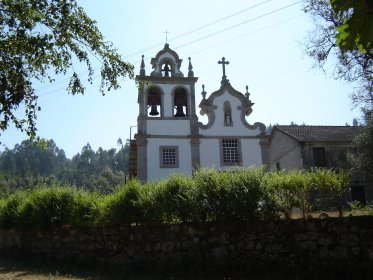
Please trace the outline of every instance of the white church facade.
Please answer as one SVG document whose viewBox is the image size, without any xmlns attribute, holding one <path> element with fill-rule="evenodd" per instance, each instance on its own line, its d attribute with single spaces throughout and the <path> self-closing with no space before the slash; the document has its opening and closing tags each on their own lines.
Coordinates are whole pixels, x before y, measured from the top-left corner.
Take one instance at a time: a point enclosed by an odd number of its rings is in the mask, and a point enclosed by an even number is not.
<svg viewBox="0 0 373 280">
<path fill-rule="evenodd" d="M 268 164 L 268 138 L 265 125 L 259 122 L 250 125 L 246 119 L 252 112 L 252 104 L 247 88 L 245 94 L 235 90 L 231 85 L 225 74 L 225 65 L 229 63 L 224 58 L 218 63 L 222 65 L 223 73 L 220 88 L 208 96 L 202 85 L 202 100 L 199 105 L 201 115 L 207 115 L 208 122 L 204 124 L 199 121 L 196 113 L 195 84 L 199 78 L 194 77 L 191 61 L 189 57 L 188 75 L 184 76 L 180 69 L 182 61 L 176 52 L 169 48 L 167 43 L 164 47 L 151 61 L 152 69 L 151 75 L 146 75 L 144 59 L 142 59 L 140 73 L 136 78 L 139 85 L 139 91 L 138 102 L 139 106 L 138 125 L 138 131 L 135 137 L 137 167 L 136 174 L 141 181 L 156 181 L 175 173 L 182 173 L 191 174 L 195 169 L 209 167 L 224 170 L 236 167 L 259 166 L 263 164 Z"/>
</svg>

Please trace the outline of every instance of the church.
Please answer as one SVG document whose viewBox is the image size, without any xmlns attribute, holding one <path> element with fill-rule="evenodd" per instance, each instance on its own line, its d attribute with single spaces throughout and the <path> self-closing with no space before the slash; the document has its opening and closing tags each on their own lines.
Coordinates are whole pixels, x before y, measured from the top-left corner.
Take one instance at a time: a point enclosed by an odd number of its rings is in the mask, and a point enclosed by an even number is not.
<svg viewBox="0 0 373 280">
<path fill-rule="evenodd" d="M 206 167 L 222 170 L 238 167 L 259 166 L 263 164 L 268 164 L 269 155 L 268 148 L 268 138 L 265 125 L 259 122 L 250 124 L 247 119 L 253 111 L 253 106 L 247 86 L 245 95 L 233 88 L 226 76 L 225 67 L 229 62 L 223 57 L 218 63 L 222 66 L 223 75 L 220 82 L 220 88 L 208 96 L 203 85 L 201 90 L 202 100 L 198 106 L 200 115 L 207 115 L 207 123 L 199 122 L 196 105 L 196 92 L 195 85 L 198 79 L 194 74 L 190 57 L 186 76 L 181 71 L 182 60 L 174 50 L 166 43 L 163 49 L 159 51 L 151 61 L 152 71 L 147 75 L 143 56 L 141 61 L 140 72 L 136 77 L 139 88 L 138 102 L 139 106 L 139 111 L 137 127 L 138 131 L 131 144 L 132 162 L 136 164 L 130 170 L 131 175 L 136 177 L 142 181 L 156 181 L 175 173 L 192 174 L 193 170 Z"/>
</svg>

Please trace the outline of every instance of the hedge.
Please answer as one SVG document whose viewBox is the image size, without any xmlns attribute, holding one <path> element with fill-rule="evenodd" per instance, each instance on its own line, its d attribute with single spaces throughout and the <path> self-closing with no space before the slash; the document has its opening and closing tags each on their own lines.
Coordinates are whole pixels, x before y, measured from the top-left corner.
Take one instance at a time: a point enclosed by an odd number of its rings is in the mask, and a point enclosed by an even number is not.
<svg viewBox="0 0 373 280">
<path fill-rule="evenodd" d="M 89 192 L 69 186 L 42 186 L 26 191 L 17 191 L 11 194 L 0 195 L 0 228 L 42 228 L 67 226 L 79 228 L 100 226 L 111 227 L 147 224 L 223 221 L 232 220 L 246 220 L 273 219 L 282 214 L 288 217 L 294 207 L 299 207 L 303 212 L 304 217 L 312 208 L 311 199 L 311 191 L 317 191 L 322 194 L 316 201 L 323 201 L 342 212 L 342 199 L 348 188 L 349 173 L 345 172 L 326 169 L 271 172 L 265 172 L 263 167 L 257 168 L 252 167 L 244 169 L 236 169 L 229 171 L 219 171 L 212 169 L 203 169 L 197 170 L 190 176 L 175 174 L 164 180 L 143 184 L 136 180 L 132 180 L 128 183 L 116 189 L 113 193 L 105 195 Z"/>
</svg>

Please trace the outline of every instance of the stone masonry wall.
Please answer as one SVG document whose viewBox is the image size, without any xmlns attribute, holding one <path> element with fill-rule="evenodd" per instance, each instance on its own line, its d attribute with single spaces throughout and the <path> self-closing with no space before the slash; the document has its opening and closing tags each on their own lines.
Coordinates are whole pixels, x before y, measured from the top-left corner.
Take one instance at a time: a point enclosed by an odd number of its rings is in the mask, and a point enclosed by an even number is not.
<svg viewBox="0 0 373 280">
<path fill-rule="evenodd" d="M 371 269 L 373 265 L 373 217 L 349 217 L 340 219 L 335 218 L 300 220 L 283 220 L 264 222 L 240 222 L 151 226 L 138 226 L 108 229 L 97 228 L 89 230 L 63 229 L 39 230 L 0 230 L 0 255 L 7 254 L 46 258 L 61 261 L 72 261 L 76 263 L 110 265 L 148 268 L 185 267 L 185 266 L 242 268 L 246 269 L 277 268 L 295 270 L 307 268 L 321 270 Z"/>
<path fill-rule="evenodd" d="M 269 152 L 270 168 L 272 170 L 276 170 L 277 167 L 276 164 L 279 163 L 281 169 L 291 170 L 294 169 L 299 169 L 303 168 L 301 156 L 301 148 L 299 142 L 291 137 L 276 129 L 271 136 Z"/>
</svg>

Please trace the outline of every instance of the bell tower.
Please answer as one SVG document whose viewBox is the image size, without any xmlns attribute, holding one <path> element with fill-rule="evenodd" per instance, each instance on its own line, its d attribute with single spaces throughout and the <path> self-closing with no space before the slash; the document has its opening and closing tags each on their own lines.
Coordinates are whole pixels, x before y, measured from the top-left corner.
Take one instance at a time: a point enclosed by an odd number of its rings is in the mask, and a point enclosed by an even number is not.
<svg viewBox="0 0 373 280">
<path fill-rule="evenodd" d="M 138 125 L 138 132 L 136 136 L 137 154 L 137 176 L 141 181 L 156 180 L 176 172 L 189 173 L 199 165 L 198 119 L 196 115 L 195 98 L 195 84 L 199 78 L 194 77 L 192 63 L 189 57 L 188 74 L 186 78 L 180 69 L 182 62 L 177 53 L 166 43 L 164 47 L 150 62 L 153 70 L 150 75 L 146 75 L 145 64 L 143 55 L 140 67 L 140 73 L 136 77 L 139 90 L 138 102 L 139 106 Z"/>
</svg>

